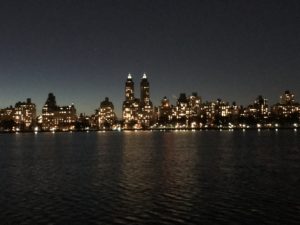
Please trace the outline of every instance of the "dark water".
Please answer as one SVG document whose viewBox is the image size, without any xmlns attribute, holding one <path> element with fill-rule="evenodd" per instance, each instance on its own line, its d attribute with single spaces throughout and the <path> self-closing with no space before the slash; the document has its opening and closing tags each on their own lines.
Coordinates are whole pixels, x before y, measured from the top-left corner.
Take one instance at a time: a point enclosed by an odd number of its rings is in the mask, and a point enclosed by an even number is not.
<svg viewBox="0 0 300 225">
<path fill-rule="evenodd" d="M 273 131 L 234 131 L 164 132 L 74 133 L 4 134 L 0 135 L 0 224 L 172 224 L 300 224 L 300 133 L 292 130 L 281 130 L 277 132 Z"/>
</svg>

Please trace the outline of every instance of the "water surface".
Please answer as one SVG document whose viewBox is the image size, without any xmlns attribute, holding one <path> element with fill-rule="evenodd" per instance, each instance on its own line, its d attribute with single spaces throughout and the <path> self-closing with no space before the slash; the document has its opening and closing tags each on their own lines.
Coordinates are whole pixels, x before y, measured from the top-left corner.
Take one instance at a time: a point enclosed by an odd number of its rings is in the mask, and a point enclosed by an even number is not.
<svg viewBox="0 0 300 225">
<path fill-rule="evenodd" d="M 240 131 L 158 132 L 108 132 L 72 133 L 0 134 L 0 224 L 171 224 L 300 224 L 300 144 L 299 133 L 292 130 L 266 131 L 257 132 L 253 130 L 244 132 Z"/>
</svg>

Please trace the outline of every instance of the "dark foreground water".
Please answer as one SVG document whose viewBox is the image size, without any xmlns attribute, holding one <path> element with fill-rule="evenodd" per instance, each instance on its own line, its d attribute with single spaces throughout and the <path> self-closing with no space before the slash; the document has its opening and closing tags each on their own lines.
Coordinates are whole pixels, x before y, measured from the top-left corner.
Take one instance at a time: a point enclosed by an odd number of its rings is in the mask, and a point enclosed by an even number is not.
<svg viewBox="0 0 300 225">
<path fill-rule="evenodd" d="M 277 131 L 241 131 L 155 132 L 58 133 L 20 134 L 0 134 L 0 224 L 123 224 L 271 224 L 300 224 L 300 131 L 286 130 Z"/>
</svg>

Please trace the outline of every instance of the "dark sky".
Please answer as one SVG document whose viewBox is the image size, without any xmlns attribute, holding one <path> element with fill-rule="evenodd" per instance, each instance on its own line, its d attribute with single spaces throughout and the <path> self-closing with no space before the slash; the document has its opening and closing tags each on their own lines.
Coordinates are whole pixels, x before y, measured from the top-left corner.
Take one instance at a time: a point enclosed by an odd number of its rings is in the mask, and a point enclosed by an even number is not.
<svg viewBox="0 0 300 225">
<path fill-rule="evenodd" d="M 269 104 L 274 104 L 285 89 L 289 89 L 296 94 L 296 100 L 300 100 L 300 1 L 296 0 L 283 1 L 245 0 L 228 1 L 198 0 L 194 1 L 184 0 L 116 0 L 22 0 L 18 1 L 2 0 L 0 4 L 0 109 L 30 97 L 38 106 L 39 113 L 50 91 L 56 95 L 58 105 L 67 105 L 73 102 L 79 112 L 92 113 L 106 96 L 112 100 L 119 116 L 122 102 L 124 98 L 124 85 L 128 72 L 132 73 L 136 86 L 136 95 L 139 95 L 139 84 L 142 74 L 146 72 L 150 81 L 152 102 L 157 106 L 163 96 L 169 97 L 173 103 L 180 92 L 190 93 L 196 91 L 205 100 L 213 100 L 220 98 L 227 101 L 245 105 L 252 102 L 259 93 L 269 99 Z"/>
</svg>

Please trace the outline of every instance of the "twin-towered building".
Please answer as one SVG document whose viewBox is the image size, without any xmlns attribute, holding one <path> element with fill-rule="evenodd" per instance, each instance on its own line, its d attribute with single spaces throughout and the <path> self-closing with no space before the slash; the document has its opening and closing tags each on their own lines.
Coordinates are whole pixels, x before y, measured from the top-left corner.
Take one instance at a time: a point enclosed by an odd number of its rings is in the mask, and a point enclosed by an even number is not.
<svg viewBox="0 0 300 225">
<path fill-rule="evenodd" d="M 126 81 L 125 86 L 125 99 L 122 106 L 123 128 L 126 129 L 134 129 L 149 128 L 154 123 L 155 119 L 153 105 L 150 99 L 150 86 L 146 74 L 143 74 L 140 84 L 140 98 L 135 98 L 135 91 L 134 82 L 132 78 L 131 74 L 129 74 Z"/>
</svg>

